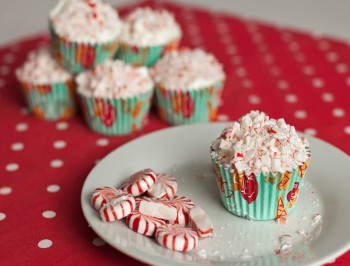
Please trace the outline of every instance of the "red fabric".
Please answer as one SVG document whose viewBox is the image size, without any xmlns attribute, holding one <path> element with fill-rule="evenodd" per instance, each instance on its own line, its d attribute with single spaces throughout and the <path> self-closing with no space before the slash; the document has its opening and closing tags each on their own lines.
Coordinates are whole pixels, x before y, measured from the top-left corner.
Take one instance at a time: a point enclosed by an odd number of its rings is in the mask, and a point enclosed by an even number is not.
<svg viewBox="0 0 350 266">
<path fill-rule="evenodd" d="M 140 133 L 122 137 L 105 137 L 92 133 L 85 125 L 81 115 L 67 122 L 69 128 L 58 131 L 59 123 L 41 121 L 25 113 L 25 104 L 18 85 L 14 77 L 13 70 L 22 63 L 28 51 L 48 42 L 48 35 L 44 34 L 27 39 L 20 40 L 0 49 L 0 232 L 0 252 L 1 264 L 8 265 L 54 263 L 94 265 L 98 264 L 111 265 L 123 265 L 136 262 L 134 260 L 108 246 L 96 246 L 91 242 L 97 237 L 89 227 L 82 214 L 80 203 L 80 195 L 83 182 L 97 160 L 102 158 L 109 152 L 132 139 L 168 126 L 152 113 L 149 125 Z M 273 117 L 283 117 L 301 131 L 307 131 L 350 154 L 350 77 L 349 73 L 350 51 L 348 44 L 326 38 L 321 38 L 293 30 L 279 28 L 254 21 L 249 21 L 227 15 L 163 3 L 166 8 L 174 12 L 184 31 L 182 45 L 193 47 L 198 45 L 215 54 L 224 65 L 228 77 L 223 96 L 223 104 L 219 110 L 219 120 L 234 120 L 252 109 L 258 109 L 266 112 Z M 350 261 L 350 251 L 336 260 L 335 265 L 348 265 Z M 44 239 L 52 240 L 52 246 L 44 249 L 38 247 L 38 242 Z M 56 217 L 49 219 L 43 217 L 42 213 L 48 210 L 55 211 Z M 49 165 L 54 160 L 61 160 L 64 164 L 56 169 Z M 67 145 L 63 148 L 55 148 L 53 143 L 62 139 Z M 58 185 L 60 190 L 53 193 L 46 191 L 50 185 Z M 107 146 L 99 146 L 95 143 L 101 138 L 109 141 Z M 122 15 L 133 7 L 120 9 Z M 17 131 L 24 127 L 20 123 L 29 128 L 23 131 Z M 155 6 L 155 2 L 151 1 L 148 5 Z M 22 143 L 25 147 L 20 151 L 21 144 L 13 143 Z"/>
</svg>

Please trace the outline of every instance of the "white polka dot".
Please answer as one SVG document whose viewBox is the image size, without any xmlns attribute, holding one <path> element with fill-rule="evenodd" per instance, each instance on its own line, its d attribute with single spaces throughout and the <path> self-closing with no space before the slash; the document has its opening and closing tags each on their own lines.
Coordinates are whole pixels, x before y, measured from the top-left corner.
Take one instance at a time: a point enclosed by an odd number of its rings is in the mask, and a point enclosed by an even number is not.
<svg viewBox="0 0 350 266">
<path fill-rule="evenodd" d="M 259 43 L 257 46 L 258 51 L 262 53 L 264 53 L 268 52 L 268 46 L 264 43 Z"/>
<path fill-rule="evenodd" d="M 109 140 L 105 138 L 101 138 L 97 140 L 96 143 L 97 146 L 102 146 L 100 147 L 104 146 L 107 146 L 109 144 Z"/>
<path fill-rule="evenodd" d="M 50 166 L 53 168 L 58 168 L 62 167 L 64 163 L 63 161 L 59 159 L 54 159 L 56 160 L 52 160 L 50 163 Z"/>
<path fill-rule="evenodd" d="M 215 24 L 216 28 L 216 30 L 217 30 L 219 34 L 227 34 L 229 30 L 229 28 L 225 22 L 222 22 L 220 21 Z"/>
<path fill-rule="evenodd" d="M 230 55 L 236 54 L 237 53 L 237 49 L 234 45 L 230 44 L 232 45 L 227 45 L 226 48 L 226 53 Z"/>
<path fill-rule="evenodd" d="M 200 31 L 198 26 L 195 24 L 190 24 L 189 26 L 188 24 L 187 31 L 190 35 L 195 36 L 199 35 Z"/>
<path fill-rule="evenodd" d="M 11 146 L 11 149 L 14 151 L 19 151 L 24 149 L 24 144 L 19 142 L 15 143 L 14 142 Z"/>
<path fill-rule="evenodd" d="M 330 49 L 330 45 L 328 41 L 324 40 L 321 40 L 318 45 L 320 49 L 321 50 L 325 51 Z"/>
<path fill-rule="evenodd" d="M 56 216 L 56 212 L 48 210 L 46 212 L 45 210 L 42 214 L 43 217 L 49 219 L 54 218 Z"/>
<path fill-rule="evenodd" d="M 0 221 L 4 220 L 6 218 L 6 214 L 0 212 Z"/>
<path fill-rule="evenodd" d="M 11 70 L 11 68 L 7 66 L 0 66 L 0 74 L 2 75 L 6 75 L 10 74 Z"/>
<path fill-rule="evenodd" d="M 350 86 L 350 77 L 347 77 L 345 81 L 347 86 Z"/>
<path fill-rule="evenodd" d="M 299 119 L 305 119 L 307 116 L 307 112 L 303 110 L 298 110 L 294 112 L 294 116 Z"/>
<path fill-rule="evenodd" d="M 293 52 L 295 52 L 299 51 L 300 47 L 299 43 L 298 43 L 294 41 L 295 42 L 291 42 L 288 46 L 289 50 Z"/>
<path fill-rule="evenodd" d="M 105 241 L 98 237 L 96 239 L 95 237 L 92 241 L 93 245 L 96 246 L 102 246 L 106 244 Z"/>
<path fill-rule="evenodd" d="M 277 87 L 282 90 L 288 89 L 289 87 L 289 83 L 285 80 L 279 80 L 277 83 Z"/>
<path fill-rule="evenodd" d="M 256 23 L 250 21 L 246 23 L 247 30 L 248 32 L 253 33 L 258 31 L 258 27 Z"/>
<path fill-rule="evenodd" d="M 253 33 L 252 37 L 252 41 L 255 43 L 259 43 L 263 42 L 263 35 L 260 33 L 256 32 L 254 33 Z"/>
<path fill-rule="evenodd" d="M 350 126 L 346 126 L 344 129 L 344 132 L 349 135 L 350 135 Z"/>
<path fill-rule="evenodd" d="M 255 95 L 250 95 L 248 98 L 248 102 L 255 105 L 258 104 L 262 103 L 261 102 L 261 100 L 259 96 Z"/>
<path fill-rule="evenodd" d="M 236 55 L 231 58 L 231 63 L 234 65 L 238 65 L 242 64 L 242 58 L 238 55 Z"/>
<path fill-rule="evenodd" d="M 24 107 L 25 108 L 21 108 L 20 111 L 20 113 L 23 115 L 28 115 L 30 113 L 28 109 Z"/>
<path fill-rule="evenodd" d="M 344 73 L 348 72 L 348 67 L 347 65 L 343 63 L 340 63 L 336 65 L 336 72 L 340 74 L 344 74 Z"/>
<path fill-rule="evenodd" d="M 66 130 L 68 127 L 69 126 L 67 122 L 58 122 L 56 125 L 56 129 L 59 130 Z"/>
<path fill-rule="evenodd" d="M 247 74 L 247 72 L 245 68 L 243 67 L 238 67 L 236 70 L 236 75 L 239 77 L 245 77 Z"/>
<path fill-rule="evenodd" d="M 267 64 L 273 64 L 274 60 L 274 59 L 273 55 L 269 54 L 264 54 L 264 62 Z"/>
<path fill-rule="evenodd" d="M 333 116 L 338 117 L 343 117 L 345 115 L 345 111 L 343 109 L 339 108 L 334 108 L 332 111 Z"/>
<path fill-rule="evenodd" d="M 296 103 L 298 100 L 297 96 L 294 94 L 287 94 L 285 97 L 285 101 L 291 103 Z"/>
<path fill-rule="evenodd" d="M 313 75 L 315 71 L 314 72 L 314 67 L 307 65 L 303 67 L 303 73 L 306 75 Z"/>
<path fill-rule="evenodd" d="M 16 130 L 16 131 L 20 132 L 25 131 L 28 129 L 28 124 L 24 123 L 18 123 L 15 128 Z"/>
<path fill-rule="evenodd" d="M 3 88 L 4 87 L 6 83 L 4 79 L 0 79 L 0 88 Z"/>
<path fill-rule="evenodd" d="M 221 42 L 225 45 L 231 44 L 232 42 L 233 41 L 231 36 L 229 35 L 222 35 L 220 39 L 221 39 Z"/>
<path fill-rule="evenodd" d="M 10 187 L 1 187 L 0 190 L 0 195 L 8 195 L 12 193 L 12 188 Z"/>
<path fill-rule="evenodd" d="M 329 51 L 326 55 L 327 62 L 328 61 L 334 63 L 338 61 L 339 57 L 338 54 L 332 51 L 330 53 Z"/>
<path fill-rule="evenodd" d="M 38 246 L 39 248 L 43 248 L 43 249 L 51 247 L 53 243 L 52 242 L 52 241 L 48 239 L 44 239 L 38 242 Z"/>
<path fill-rule="evenodd" d="M 252 88 L 253 86 L 253 82 L 249 79 L 244 79 L 242 82 L 242 86 L 245 88 Z"/>
<path fill-rule="evenodd" d="M 294 37 L 292 36 L 294 35 L 289 32 L 282 32 L 281 35 L 282 40 L 286 42 L 288 42 L 292 41 Z"/>
<path fill-rule="evenodd" d="M 270 74 L 274 76 L 280 76 L 281 74 L 281 70 L 276 66 L 274 66 L 270 68 Z"/>
<path fill-rule="evenodd" d="M 316 129 L 312 128 L 307 128 L 303 131 L 307 134 L 310 135 L 315 136 L 317 133 Z"/>
<path fill-rule="evenodd" d="M 3 58 L 4 62 L 7 63 L 13 63 L 15 60 L 15 56 L 12 54 L 6 54 Z"/>
<path fill-rule="evenodd" d="M 328 92 L 324 92 L 326 93 L 323 93 L 321 97 L 322 97 L 322 100 L 326 102 L 330 102 L 334 101 L 334 95 Z"/>
<path fill-rule="evenodd" d="M 11 172 L 15 171 L 19 169 L 19 165 L 16 163 L 11 163 L 6 165 L 6 170 L 10 172 Z"/>
<path fill-rule="evenodd" d="M 295 55 L 295 59 L 296 61 L 301 63 L 305 61 L 305 55 L 304 54 L 299 52 L 300 53 L 296 53 Z"/>
<path fill-rule="evenodd" d="M 57 149 L 61 149 L 66 147 L 66 142 L 63 140 L 58 140 L 53 143 L 53 147 Z"/>
<path fill-rule="evenodd" d="M 225 114 L 219 114 L 217 117 L 217 121 L 224 122 L 228 121 L 229 120 L 229 116 Z"/>
<path fill-rule="evenodd" d="M 60 186 L 58 185 L 52 184 L 54 185 L 50 185 L 47 187 L 47 191 L 51 193 L 54 193 L 59 191 L 60 190 Z"/>
<path fill-rule="evenodd" d="M 202 43 L 202 41 L 200 37 L 191 37 L 190 40 L 191 44 L 195 45 L 196 46 L 203 44 Z"/>
<path fill-rule="evenodd" d="M 316 88 L 320 88 L 324 87 L 324 81 L 322 79 L 318 78 L 313 78 L 311 82 L 312 83 L 312 87 L 313 86 Z"/>
</svg>

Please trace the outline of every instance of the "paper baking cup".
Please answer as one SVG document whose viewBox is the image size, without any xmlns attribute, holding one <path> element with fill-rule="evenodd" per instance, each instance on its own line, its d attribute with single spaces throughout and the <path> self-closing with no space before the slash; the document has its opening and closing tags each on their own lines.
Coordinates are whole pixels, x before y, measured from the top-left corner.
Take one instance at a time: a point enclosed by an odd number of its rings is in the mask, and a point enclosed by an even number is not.
<svg viewBox="0 0 350 266">
<path fill-rule="evenodd" d="M 91 68 L 101 63 L 110 58 L 113 58 L 117 50 L 119 41 L 115 40 L 110 42 L 104 43 L 83 43 L 71 41 L 57 34 L 56 33 L 52 26 L 50 29 L 52 41 L 52 49 L 53 55 L 57 62 L 63 67 L 72 73 L 76 74 Z"/>
<path fill-rule="evenodd" d="M 232 213 L 250 220 L 269 220 L 284 217 L 293 210 L 297 201 L 300 192 L 303 186 L 304 176 L 309 163 L 310 159 L 300 166 L 290 172 L 279 173 L 275 174 L 269 173 L 266 177 L 262 172 L 258 177 L 253 174 L 246 176 L 244 172 L 238 173 L 236 169 L 223 165 L 215 152 L 211 152 L 212 163 L 216 178 L 221 200 L 225 208 Z"/>
<path fill-rule="evenodd" d="M 126 135 L 140 130 L 148 123 L 148 119 L 152 94 L 152 90 L 139 96 L 122 99 L 89 98 L 82 95 L 80 95 L 80 101 L 82 110 L 86 121 L 90 129 L 97 133 L 105 135 Z"/>
<path fill-rule="evenodd" d="M 122 41 L 117 52 L 116 58 L 123 61 L 128 64 L 136 66 L 145 66 L 150 67 L 154 65 L 163 54 L 169 51 L 177 49 L 179 44 L 179 40 L 177 40 L 172 42 L 165 45 L 151 46 L 142 46 L 130 45 Z"/>
<path fill-rule="evenodd" d="M 24 94 L 29 108 L 32 113 L 37 117 L 44 120 L 63 120 L 68 119 L 75 115 L 77 108 L 75 100 L 75 83 L 72 79 L 66 82 L 43 85 L 39 85 L 23 81 L 19 81 L 21 85 Z"/>
<path fill-rule="evenodd" d="M 157 110 L 159 117 L 165 121 L 173 125 L 188 124 L 212 121 L 216 119 L 217 111 L 224 82 L 220 81 L 209 87 L 199 89 L 177 90 L 168 89 L 158 84 L 155 89 Z"/>
</svg>

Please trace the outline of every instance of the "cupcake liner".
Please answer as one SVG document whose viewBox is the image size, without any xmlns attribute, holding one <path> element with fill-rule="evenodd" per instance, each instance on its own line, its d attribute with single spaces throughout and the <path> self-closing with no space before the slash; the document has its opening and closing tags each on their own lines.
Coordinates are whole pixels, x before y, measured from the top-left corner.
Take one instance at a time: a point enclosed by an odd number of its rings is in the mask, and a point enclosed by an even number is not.
<svg viewBox="0 0 350 266">
<path fill-rule="evenodd" d="M 71 80 L 65 82 L 42 85 L 35 84 L 28 82 L 19 80 L 30 111 L 37 117 L 44 120 L 53 120 L 68 119 L 75 115 L 77 109 L 75 101 L 75 82 Z"/>
<path fill-rule="evenodd" d="M 156 94 L 156 102 L 158 114 L 160 118 L 169 123 L 175 125 L 196 123 L 212 121 L 215 120 L 223 86 L 223 81 L 219 81 L 212 86 L 200 89 L 174 90 L 168 89 L 160 85 L 156 86 L 155 90 Z"/>
<path fill-rule="evenodd" d="M 164 45 L 152 46 L 142 46 L 130 45 L 122 41 L 117 52 L 116 58 L 121 60 L 128 64 L 136 66 L 145 66 L 150 67 L 154 65 L 163 54 L 169 51 L 177 49 L 179 45 L 179 39 Z"/>
<path fill-rule="evenodd" d="M 212 163 L 216 177 L 221 200 L 225 208 L 232 213 L 250 220 L 269 220 L 277 218 L 284 217 L 294 209 L 296 203 L 301 189 L 303 185 L 304 178 L 310 159 L 309 159 L 302 165 L 290 171 L 274 174 L 270 172 L 266 177 L 262 172 L 257 177 L 253 174 L 246 176 L 244 172 L 237 173 L 237 170 L 223 164 L 218 158 L 216 152 L 211 152 Z"/>
<path fill-rule="evenodd" d="M 85 119 L 90 129 L 97 133 L 105 135 L 126 135 L 141 130 L 148 122 L 149 111 L 153 92 L 149 91 L 139 96 L 131 97 L 124 99 L 90 98 L 80 95 L 80 102 Z"/>
<path fill-rule="evenodd" d="M 72 73 L 76 74 L 91 68 L 101 63 L 110 58 L 113 58 L 118 48 L 119 42 L 116 40 L 110 42 L 104 43 L 83 43 L 71 41 L 57 34 L 51 25 L 50 29 L 52 41 L 52 47 L 53 55 L 57 62 L 63 67 Z"/>
</svg>

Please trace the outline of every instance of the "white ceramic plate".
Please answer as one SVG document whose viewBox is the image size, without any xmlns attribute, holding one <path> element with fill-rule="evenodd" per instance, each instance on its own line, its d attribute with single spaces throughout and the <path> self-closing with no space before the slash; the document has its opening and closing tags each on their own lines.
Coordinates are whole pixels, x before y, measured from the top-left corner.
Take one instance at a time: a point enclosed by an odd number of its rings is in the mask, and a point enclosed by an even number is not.
<svg viewBox="0 0 350 266">
<path fill-rule="evenodd" d="M 306 177 L 307 181 L 301 193 L 295 210 L 289 215 L 287 224 L 283 225 L 270 221 L 260 222 L 247 220 L 235 216 L 226 211 L 221 204 L 210 159 L 209 148 L 212 140 L 218 136 L 226 123 L 212 123 L 174 127 L 156 132 L 134 140 L 114 150 L 96 165 L 87 177 L 82 190 L 81 202 L 84 215 L 93 230 L 105 241 L 118 250 L 143 262 L 155 265 L 177 265 L 181 264 L 194 265 L 210 264 L 219 265 L 277 265 L 283 263 L 287 265 L 318 265 L 333 261 L 338 256 L 347 251 L 350 246 L 350 214 L 348 210 L 350 199 L 349 172 L 350 158 L 344 153 L 329 144 L 309 136 L 312 154 L 312 160 Z M 186 195 L 205 210 L 213 222 L 215 233 L 213 238 L 200 240 L 197 249 L 186 253 L 175 252 L 159 246 L 153 238 L 140 235 L 129 229 L 123 221 L 103 224 L 98 214 L 90 205 L 90 196 L 94 188 L 104 186 L 117 186 L 133 173 L 144 168 L 152 168 L 156 171 L 173 174 L 179 182 L 179 195 Z M 292 247 L 280 255 L 276 255 L 276 251 L 287 238 Z M 323 220 L 317 221 L 313 218 L 319 213 Z"/>
</svg>

